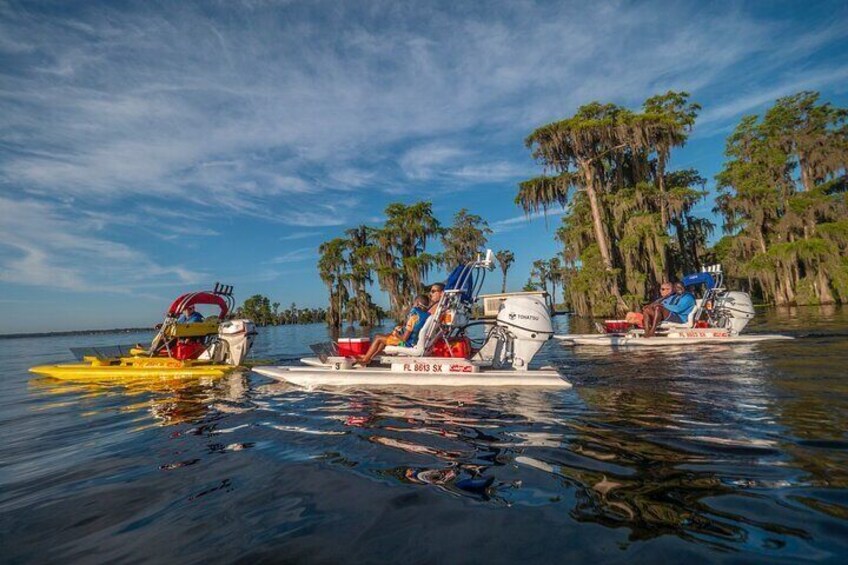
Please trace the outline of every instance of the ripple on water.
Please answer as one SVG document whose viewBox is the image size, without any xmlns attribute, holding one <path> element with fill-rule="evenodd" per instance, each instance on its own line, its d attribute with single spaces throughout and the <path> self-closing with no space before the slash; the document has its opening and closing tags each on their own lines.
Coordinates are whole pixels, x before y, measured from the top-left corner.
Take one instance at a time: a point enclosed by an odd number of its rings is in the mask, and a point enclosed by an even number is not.
<svg viewBox="0 0 848 565">
<path fill-rule="evenodd" d="M 834 559 L 848 550 L 848 437 L 848 393 L 840 371 L 848 359 L 845 339 L 830 336 L 800 339 L 788 346 L 645 351 L 570 349 L 552 343 L 543 351 L 542 362 L 556 364 L 576 385 L 570 391 L 412 389 L 307 391 L 241 372 L 217 382 L 116 386 L 75 385 L 8 372 L 0 383 L 0 428 L 4 433 L 0 502 L 5 527 L 0 539 L 12 560 L 71 560 L 236 559 L 349 560 L 387 553 L 414 561 L 443 560 L 472 552 L 480 560 L 599 558 L 668 555 L 708 558 L 729 553 L 747 559 Z M 293 354 L 284 331 L 280 327 L 259 336 L 262 356 Z M 304 341 L 316 341 L 317 329 L 300 328 Z M 41 544 L 44 531 L 52 531 L 50 548 Z"/>
</svg>

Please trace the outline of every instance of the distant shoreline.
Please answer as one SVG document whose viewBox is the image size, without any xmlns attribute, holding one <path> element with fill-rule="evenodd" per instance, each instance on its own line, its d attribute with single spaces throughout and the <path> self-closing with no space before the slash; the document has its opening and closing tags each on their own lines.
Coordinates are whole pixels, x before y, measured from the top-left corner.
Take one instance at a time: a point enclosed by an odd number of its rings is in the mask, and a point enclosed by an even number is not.
<svg viewBox="0 0 848 565">
<path fill-rule="evenodd" d="M 119 333 L 133 333 L 147 331 L 151 332 L 156 331 L 151 327 L 141 327 L 137 328 L 120 328 L 95 330 L 77 330 L 61 331 L 45 332 L 23 333 L 0 334 L 0 339 L 13 339 L 26 338 L 51 337 L 81 335 L 93 335 Z"/>
</svg>

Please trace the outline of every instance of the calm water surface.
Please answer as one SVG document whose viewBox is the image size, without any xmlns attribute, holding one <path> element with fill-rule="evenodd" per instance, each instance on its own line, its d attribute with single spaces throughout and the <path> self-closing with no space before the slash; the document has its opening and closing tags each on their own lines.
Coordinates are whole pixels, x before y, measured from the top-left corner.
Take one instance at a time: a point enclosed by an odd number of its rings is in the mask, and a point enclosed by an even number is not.
<svg viewBox="0 0 848 565">
<path fill-rule="evenodd" d="M 568 391 L 399 389 L 378 391 L 308 392 L 243 371 L 215 383 L 108 386 L 76 385 L 27 374 L 30 365 L 72 360 L 67 347 L 142 341 L 146 333 L 0 340 L 0 551 L 3 563 L 173 561 L 397 562 L 630 561 L 844 561 L 848 546 L 848 309 L 800 309 L 762 312 L 752 331 L 784 331 L 800 338 L 792 342 L 702 349 L 611 351 L 545 345 L 540 361 L 557 365 L 575 386 Z M 326 328 L 317 325 L 261 329 L 252 357 L 289 362 L 326 337 Z M 556 319 L 561 330 L 588 331 L 583 320 Z"/>
</svg>

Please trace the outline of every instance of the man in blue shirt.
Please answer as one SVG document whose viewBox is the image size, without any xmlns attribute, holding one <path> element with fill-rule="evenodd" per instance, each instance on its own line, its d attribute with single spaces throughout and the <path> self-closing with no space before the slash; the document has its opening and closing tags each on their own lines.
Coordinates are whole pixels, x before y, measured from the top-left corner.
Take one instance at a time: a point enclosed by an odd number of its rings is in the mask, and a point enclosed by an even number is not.
<svg viewBox="0 0 848 565">
<path fill-rule="evenodd" d="M 196 311 L 194 306 L 187 306 L 176 322 L 181 323 L 195 323 L 203 321 L 203 316 Z"/>
<path fill-rule="evenodd" d="M 645 325 L 646 330 L 644 334 L 646 338 L 653 336 L 661 321 L 667 321 L 675 323 L 685 323 L 689 315 L 694 308 L 696 303 L 695 296 L 686 291 L 684 285 L 678 282 L 674 284 L 674 294 L 667 297 L 658 305 L 648 313 L 646 308 L 645 317 Z"/>
</svg>

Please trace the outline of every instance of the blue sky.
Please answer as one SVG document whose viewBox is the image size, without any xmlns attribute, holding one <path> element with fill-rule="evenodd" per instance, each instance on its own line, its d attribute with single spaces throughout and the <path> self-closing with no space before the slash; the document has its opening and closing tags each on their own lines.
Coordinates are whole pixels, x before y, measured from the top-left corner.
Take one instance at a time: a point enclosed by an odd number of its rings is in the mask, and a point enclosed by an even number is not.
<svg viewBox="0 0 848 565">
<path fill-rule="evenodd" d="M 525 282 L 532 260 L 554 255 L 558 214 L 528 220 L 513 203 L 517 182 L 540 173 L 522 141 L 536 126 L 571 115 L 579 105 L 598 99 L 637 108 L 646 97 L 670 89 L 687 90 L 704 108 L 689 144 L 673 156 L 673 167 L 696 167 L 709 179 L 721 168 L 724 139 L 742 114 L 762 111 L 775 98 L 805 89 L 820 90 L 827 101 L 848 106 L 848 3 L 839 2 L 503 2 L 94 2 L 0 2 L 0 333 L 154 324 L 174 295 L 219 281 L 235 285 L 239 300 L 260 292 L 284 304 L 323 306 L 326 292 L 315 271 L 318 244 L 359 223 L 378 224 L 388 202 L 430 199 L 444 224 L 462 206 L 484 217 L 494 229 L 491 247 L 512 249 L 518 258 L 508 281 L 515 290 Z M 709 215 L 711 201 L 699 208 Z"/>
</svg>

